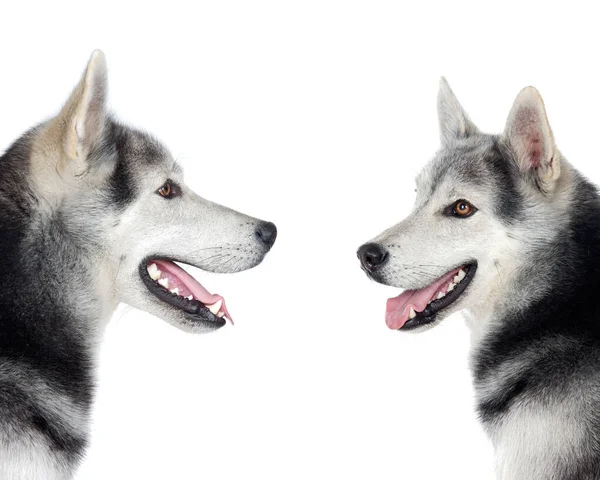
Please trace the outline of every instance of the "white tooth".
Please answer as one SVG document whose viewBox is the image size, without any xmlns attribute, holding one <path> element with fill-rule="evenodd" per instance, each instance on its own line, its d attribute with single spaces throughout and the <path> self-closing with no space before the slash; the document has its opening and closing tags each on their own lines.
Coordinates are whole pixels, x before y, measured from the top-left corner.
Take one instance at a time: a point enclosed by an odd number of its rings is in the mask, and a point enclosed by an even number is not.
<svg viewBox="0 0 600 480">
<path fill-rule="evenodd" d="M 461 281 L 460 280 L 458 276 L 457 274 L 453 279 L 453 281 L 456 285 L 457 284 Z"/>
<path fill-rule="evenodd" d="M 160 278 L 161 272 L 154 263 L 147 268 L 149 276 L 154 280 L 158 280 Z"/>
<path fill-rule="evenodd" d="M 460 281 L 465 278 L 466 274 L 463 269 L 458 272 L 457 278 L 458 276 L 459 281 Z"/>
<path fill-rule="evenodd" d="M 193 300 L 193 295 L 190 295 L 186 298 L 189 300 Z"/>
<path fill-rule="evenodd" d="M 211 305 L 207 305 L 207 306 L 213 315 L 217 315 L 219 312 L 221 308 L 222 304 L 222 300 L 220 300 L 215 303 Z"/>
<path fill-rule="evenodd" d="M 411 307 L 409 313 L 409 317 L 410 319 L 415 318 L 416 314 L 414 309 L 412 308 L 414 307 Z"/>
<path fill-rule="evenodd" d="M 450 282 L 448 285 L 448 292 L 452 291 L 454 289 L 455 285 L 453 282 Z"/>
<path fill-rule="evenodd" d="M 172 289 L 171 288 L 170 292 L 175 294 L 179 295 L 179 290 L 177 287 Z"/>
<path fill-rule="evenodd" d="M 442 292 L 439 292 L 437 298 L 438 299 L 440 299 L 444 297 L 446 295 Z"/>
<path fill-rule="evenodd" d="M 224 312 L 219 312 L 217 315 L 218 318 L 222 318 L 225 314 Z"/>
<path fill-rule="evenodd" d="M 160 278 L 158 281 L 159 284 L 165 288 L 168 289 L 168 287 L 169 283 L 167 278 Z"/>
</svg>

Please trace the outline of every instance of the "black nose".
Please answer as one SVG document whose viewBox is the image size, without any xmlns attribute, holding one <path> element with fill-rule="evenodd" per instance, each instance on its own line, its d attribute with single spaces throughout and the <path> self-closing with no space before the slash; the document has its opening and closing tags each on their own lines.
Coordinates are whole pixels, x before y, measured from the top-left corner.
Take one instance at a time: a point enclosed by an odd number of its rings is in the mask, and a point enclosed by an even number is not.
<svg viewBox="0 0 600 480">
<path fill-rule="evenodd" d="M 277 229 L 274 223 L 270 222 L 261 222 L 256 229 L 256 235 L 259 240 L 270 249 L 273 245 L 276 239 L 277 235 Z"/>
<path fill-rule="evenodd" d="M 388 252 L 380 245 L 376 243 L 368 243 L 361 246 L 358 250 L 357 255 L 360 260 L 363 267 L 368 271 L 373 272 L 384 264 L 388 257 Z"/>
</svg>

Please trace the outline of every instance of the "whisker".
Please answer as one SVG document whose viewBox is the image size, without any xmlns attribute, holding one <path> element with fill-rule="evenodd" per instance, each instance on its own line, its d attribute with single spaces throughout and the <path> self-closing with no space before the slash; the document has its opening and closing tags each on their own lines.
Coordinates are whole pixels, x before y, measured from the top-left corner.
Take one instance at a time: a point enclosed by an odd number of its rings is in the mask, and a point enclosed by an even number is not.
<svg viewBox="0 0 600 480">
<path fill-rule="evenodd" d="M 205 262 L 207 266 L 208 265 L 218 265 L 218 263 L 229 256 L 228 254 L 218 254 L 201 260 L 201 262 Z"/>
<path fill-rule="evenodd" d="M 232 260 L 236 258 L 235 256 L 231 256 L 231 258 L 228 258 L 230 259 L 224 262 L 219 265 L 220 267 L 224 267 L 226 265 Z"/>
</svg>

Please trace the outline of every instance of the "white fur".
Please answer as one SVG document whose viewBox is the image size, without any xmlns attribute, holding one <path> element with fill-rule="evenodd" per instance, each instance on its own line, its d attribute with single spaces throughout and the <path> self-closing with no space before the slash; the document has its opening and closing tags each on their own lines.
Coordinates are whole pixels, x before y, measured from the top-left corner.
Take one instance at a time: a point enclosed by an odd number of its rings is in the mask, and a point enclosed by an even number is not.
<svg viewBox="0 0 600 480">
<path fill-rule="evenodd" d="M 555 474 L 558 465 L 564 464 L 564 459 L 569 457 L 569 445 L 577 445 L 582 437 L 583 433 L 575 418 L 571 415 L 572 405 L 562 409 L 560 402 L 552 405 L 545 405 L 543 409 L 537 404 L 514 406 L 501 424 L 489 432 L 495 448 L 496 458 L 496 471 L 498 480 L 545 480 L 557 478 Z M 560 441 L 556 440 L 560 435 Z"/>
<path fill-rule="evenodd" d="M 491 185 L 485 178 L 474 181 L 460 181 L 469 167 L 455 175 L 438 173 L 451 162 L 465 159 L 454 157 L 456 147 L 466 149 L 473 158 L 484 158 L 496 138 L 481 134 L 468 118 L 447 83 L 441 79 L 438 103 L 442 149 L 417 177 L 417 202 L 411 215 L 371 240 L 385 248 L 390 258 L 377 272 L 378 279 L 385 284 L 406 289 L 423 288 L 453 269 L 476 259 L 477 272 L 466 290 L 453 304 L 437 314 L 436 322 L 416 330 L 423 331 L 455 312 L 465 310 L 467 323 L 472 333 L 472 356 L 476 354 L 483 340 L 493 333 L 509 312 L 519 310 L 544 294 L 552 271 L 550 265 L 536 265 L 535 279 L 528 276 L 533 255 L 551 247 L 557 233 L 555 226 L 566 216 L 574 193 L 573 171 L 557 150 L 539 93 L 530 86 L 519 94 L 508 118 L 504 136 L 499 139 L 500 144 L 512 149 L 523 177 L 519 187 L 525 207 L 518 222 L 510 224 L 495 215 L 496 202 Z M 553 478 L 555 459 L 566 453 L 570 445 L 575 445 L 581 432 L 558 400 L 542 409 L 536 404 L 517 404 L 502 422 L 488 427 L 488 432 L 495 446 L 499 480 L 540 480 Z M 497 368 L 492 376 L 475 385 L 478 401 L 495 397 L 498 387 L 519 373 L 520 365 L 513 362 Z M 467 219 L 450 218 L 442 212 L 458 200 L 467 200 L 479 210 Z M 553 441 L 554 431 L 561 433 L 561 442 Z M 544 186 L 545 198 L 533 184 Z M 539 165 L 531 162 L 539 159 Z"/>
<path fill-rule="evenodd" d="M 140 275 L 147 259 L 159 256 L 181 261 L 211 272 L 232 273 L 250 268 L 260 263 L 271 246 L 257 238 L 257 227 L 261 221 L 202 198 L 185 185 L 182 171 L 168 151 L 149 135 L 130 129 L 121 131 L 127 142 L 127 166 L 133 192 L 127 205 L 114 205 L 109 177 L 118 166 L 113 144 L 99 150 L 103 155 L 90 155 L 103 139 L 103 129 L 110 124 L 106 111 L 106 64 L 102 52 L 94 52 L 80 82 L 57 117 L 43 124 L 33 133 L 28 186 L 36 197 L 35 208 L 21 248 L 25 251 L 36 252 L 50 244 L 52 249 L 43 265 L 32 259 L 31 276 L 42 282 L 54 282 L 60 274 L 60 287 L 53 291 L 55 302 L 71 313 L 74 323 L 72 333 L 95 361 L 105 325 L 121 301 L 153 314 L 186 331 L 200 332 L 213 329 L 201 322 L 191 319 L 180 309 L 160 300 L 148 290 Z M 76 462 L 49 447 L 48 439 L 31 424 L 17 429 L 10 418 L 5 423 L 0 418 L 0 479 L 29 480 L 61 480 L 71 478 Z M 15 382 L 44 418 L 49 418 L 79 439 L 88 438 L 88 412 L 33 372 L 25 376 L 18 366 L 5 363 L 0 366 L 0 378 Z M 156 193 L 169 180 L 179 192 L 178 196 L 167 199 Z M 52 232 L 52 240 L 45 244 L 46 232 Z M 18 412 L 20 419 L 28 418 L 29 412 Z M 150 151 L 153 158 L 145 158 Z"/>
</svg>

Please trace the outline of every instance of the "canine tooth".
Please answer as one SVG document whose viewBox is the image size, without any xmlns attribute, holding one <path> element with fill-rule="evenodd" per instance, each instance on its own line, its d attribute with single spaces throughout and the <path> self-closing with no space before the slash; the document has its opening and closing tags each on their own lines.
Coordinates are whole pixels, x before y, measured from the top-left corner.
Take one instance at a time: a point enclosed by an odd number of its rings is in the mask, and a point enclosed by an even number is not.
<svg viewBox="0 0 600 480">
<path fill-rule="evenodd" d="M 412 308 L 414 307 L 411 307 L 409 313 L 409 317 L 410 319 L 415 318 L 416 314 L 414 309 Z"/>
<path fill-rule="evenodd" d="M 218 318 L 222 318 L 225 314 L 225 312 L 219 312 L 217 315 Z"/>
<path fill-rule="evenodd" d="M 439 292 L 437 298 L 438 299 L 440 299 L 444 297 L 446 295 L 442 292 Z"/>
<path fill-rule="evenodd" d="M 170 292 L 175 294 L 178 295 L 179 295 L 179 289 L 177 287 L 172 289 L 171 288 Z"/>
<path fill-rule="evenodd" d="M 192 300 L 193 299 L 193 295 L 188 295 L 190 296 L 186 297 L 188 300 Z"/>
<path fill-rule="evenodd" d="M 457 276 L 459 281 L 460 281 L 465 278 L 466 274 L 464 271 L 464 270 L 461 269 L 458 273 Z"/>
<path fill-rule="evenodd" d="M 212 315 L 217 315 L 219 312 L 221 308 L 222 304 L 222 300 L 220 300 L 215 303 L 211 305 L 207 305 L 208 309 L 214 314 Z"/>
<path fill-rule="evenodd" d="M 167 278 L 160 278 L 158 281 L 159 285 L 163 286 L 164 288 L 168 289 L 168 287 L 169 283 Z"/>
<path fill-rule="evenodd" d="M 157 280 L 159 279 L 162 272 L 159 270 L 156 264 L 152 263 L 151 265 L 147 267 L 147 270 L 149 275 L 153 280 Z"/>
<path fill-rule="evenodd" d="M 448 292 L 452 291 L 454 289 L 455 285 L 453 282 L 450 282 L 448 285 Z"/>
</svg>

